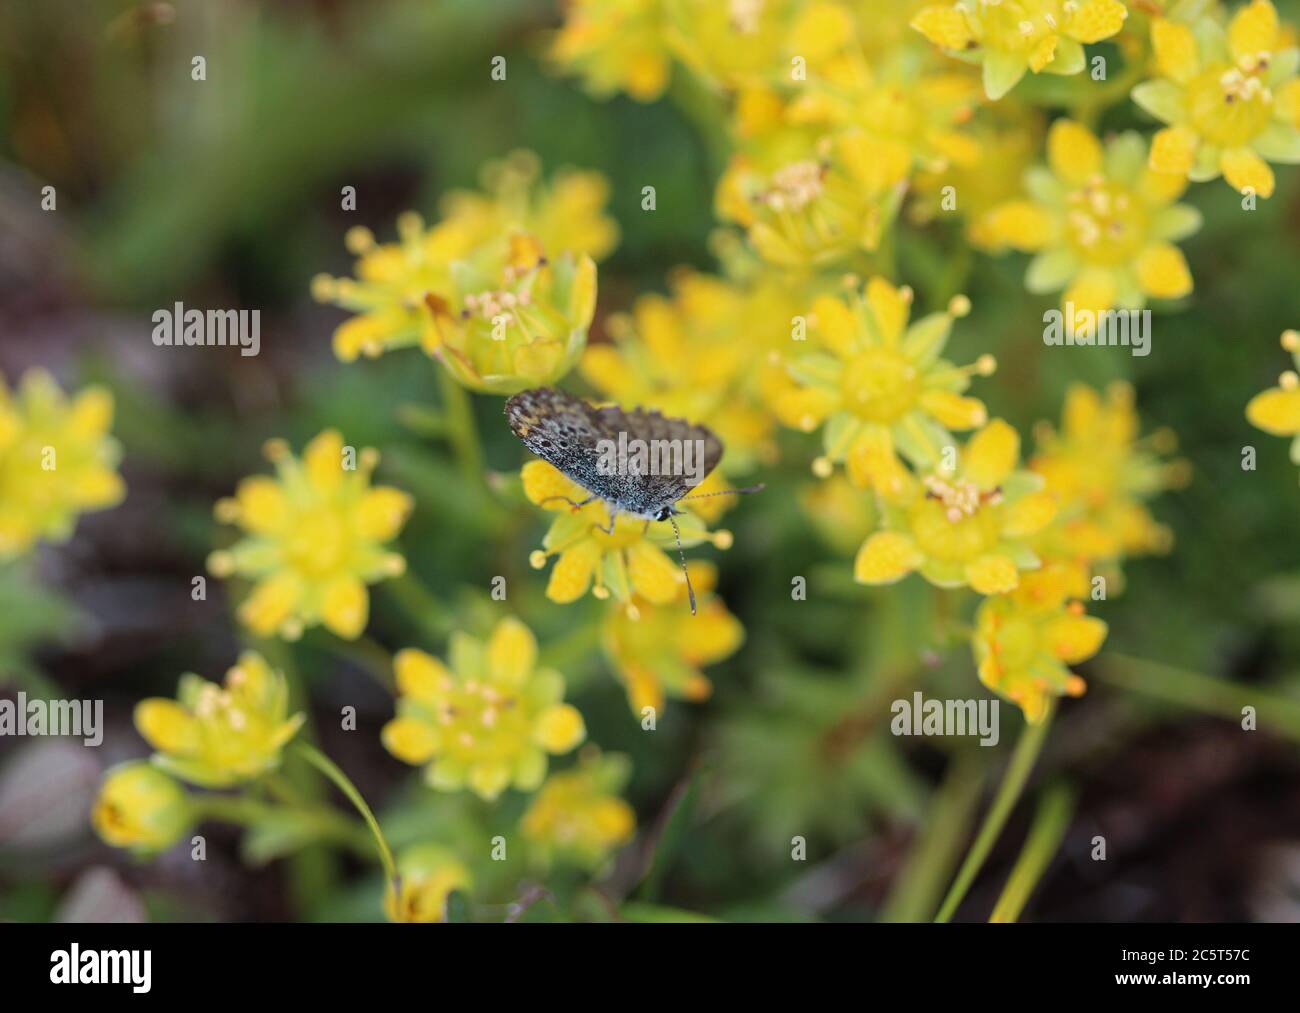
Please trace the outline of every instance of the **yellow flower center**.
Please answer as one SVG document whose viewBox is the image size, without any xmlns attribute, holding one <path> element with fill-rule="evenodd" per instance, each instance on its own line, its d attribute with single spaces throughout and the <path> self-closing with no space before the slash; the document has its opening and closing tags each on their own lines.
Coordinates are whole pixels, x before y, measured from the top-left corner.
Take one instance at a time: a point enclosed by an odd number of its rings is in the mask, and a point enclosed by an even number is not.
<svg viewBox="0 0 1300 1013">
<path fill-rule="evenodd" d="M 1202 73 L 1188 85 L 1186 103 L 1191 123 L 1198 133 L 1214 143 L 1226 147 L 1239 147 L 1248 143 L 1270 124 L 1275 96 L 1257 72 L 1268 69 L 1265 61 L 1252 73 L 1243 72 L 1240 68 L 1224 63 L 1216 64 Z"/>
<path fill-rule="evenodd" d="M 519 697 L 474 679 L 470 680 L 451 689 L 437 705 L 437 720 L 441 728 L 446 755 L 470 767 L 481 763 L 511 762 L 528 746 L 530 739 L 530 724 Z"/>
<path fill-rule="evenodd" d="M 997 511 L 990 505 L 981 505 L 979 491 L 974 491 L 975 507 L 969 507 L 971 493 L 963 489 L 952 503 L 946 502 L 944 498 L 929 494 L 912 507 L 909 520 L 912 534 L 924 554 L 938 560 L 954 562 L 969 562 L 990 551 L 1000 541 Z"/>
<path fill-rule="evenodd" d="M 319 509 L 302 518 L 293 532 L 286 540 L 285 551 L 290 565 L 300 573 L 314 577 L 328 576 L 339 570 L 345 557 L 347 546 L 346 532 L 342 520 L 336 512 L 326 509 Z"/>
<path fill-rule="evenodd" d="M 772 174 L 769 188 L 759 197 L 773 211 L 799 211 L 819 197 L 823 191 L 824 185 L 825 167 L 817 161 L 803 160 L 780 168 Z"/>
<path fill-rule="evenodd" d="M 971 5 L 975 10 L 977 24 L 982 43 L 990 49 L 1009 52 L 1027 52 L 1033 49 L 1045 38 L 1058 34 L 1065 19 L 1066 0 L 1004 0 L 1000 3 L 978 2 Z"/>
<path fill-rule="evenodd" d="M 1070 194 L 1067 201 L 1066 222 L 1067 238 L 1075 253 L 1088 263 L 1103 266 L 1108 266 L 1128 262 L 1137 255 L 1145 241 L 1148 223 L 1144 204 L 1131 190 L 1097 176 Z"/>
<path fill-rule="evenodd" d="M 843 373 L 842 390 L 846 407 L 860 417 L 868 421 L 885 424 L 896 421 L 912 409 L 920 393 L 920 374 L 913 362 L 900 353 L 891 349 L 873 348 L 861 354 L 848 363 Z"/>
</svg>

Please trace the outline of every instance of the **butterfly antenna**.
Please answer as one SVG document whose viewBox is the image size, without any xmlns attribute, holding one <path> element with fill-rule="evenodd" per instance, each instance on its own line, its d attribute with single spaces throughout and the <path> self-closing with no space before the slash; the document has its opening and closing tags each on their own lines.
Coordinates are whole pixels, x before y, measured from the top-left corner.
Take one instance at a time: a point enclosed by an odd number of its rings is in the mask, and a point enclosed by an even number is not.
<svg viewBox="0 0 1300 1013">
<path fill-rule="evenodd" d="M 693 616 L 696 615 L 696 600 L 690 578 L 680 538 L 680 532 L 675 518 L 670 516 L 669 520 L 673 527 L 682 567 L 687 586 L 691 613 Z"/>
<path fill-rule="evenodd" d="M 726 495 L 737 495 L 757 493 L 765 489 L 765 483 L 760 483 L 753 486 L 743 488 L 713 492 L 682 497 L 681 500 L 687 500 Z"/>
</svg>

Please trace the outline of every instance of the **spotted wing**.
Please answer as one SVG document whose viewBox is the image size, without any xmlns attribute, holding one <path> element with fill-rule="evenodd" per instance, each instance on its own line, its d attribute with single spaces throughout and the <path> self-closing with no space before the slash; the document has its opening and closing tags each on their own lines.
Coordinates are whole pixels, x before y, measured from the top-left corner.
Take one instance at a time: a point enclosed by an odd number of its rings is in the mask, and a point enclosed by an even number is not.
<svg viewBox="0 0 1300 1013">
<path fill-rule="evenodd" d="M 619 434 L 625 432 L 629 441 L 637 437 L 649 444 L 659 441 L 679 441 L 684 446 L 689 440 L 693 452 L 698 447 L 702 457 L 694 457 L 692 470 L 702 480 L 717 467 L 723 452 L 723 443 L 709 428 L 680 419 L 664 416 L 658 411 L 639 408 L 627 412 L 615 406 L 595 410 L 600 419 L 599 427 L 603 437 L 618 442 Z M 652 512 L 657 508 L 671 505 L 692 492 L 694 474 L 629 474 L 624 477 L 623 503 L 637 512 Z"/>
<path fill-rule="evenodd" d="M 600 419 L 597 410 L 582 399 L 553 388 L 536 388 L 521 392 L 508 399 L 504 409 L 511 429 L 530 451 L 571 478 L 575 478 L 575 471 L 581 471 L 583 462 L 596 461 L 597 443 L 604 435 L 599 431 Z"/>
</svg>

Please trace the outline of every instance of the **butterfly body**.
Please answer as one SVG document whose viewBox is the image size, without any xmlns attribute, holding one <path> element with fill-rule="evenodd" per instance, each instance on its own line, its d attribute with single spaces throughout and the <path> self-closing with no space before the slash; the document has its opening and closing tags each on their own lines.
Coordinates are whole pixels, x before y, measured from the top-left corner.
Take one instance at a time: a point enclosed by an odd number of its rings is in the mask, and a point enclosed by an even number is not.
<svg viewBox="0 0 1300 1013">
<path fill-rule="evenodd" d="M 609 507 L 612 514 L 624 513 L 647 520 L 665 521 L 675 513 L 674 504 L 691 492 L 694 486 L 716 467 L 724 451 L 721 441 L 710 429 L 644 409 L 628 411 L 615 407 L 596 408 L 581 399 L 553 388 L 538 388 L 517 393 L 506 402 L 505 412 L 510 426 L 527 448 Z M 617 457 L 610 449 L 624 448 L 638 440 L 649 451 L 662 448 L 669 463 L 689 464 L 691 468 L 610 467 Z"/>
</svg>

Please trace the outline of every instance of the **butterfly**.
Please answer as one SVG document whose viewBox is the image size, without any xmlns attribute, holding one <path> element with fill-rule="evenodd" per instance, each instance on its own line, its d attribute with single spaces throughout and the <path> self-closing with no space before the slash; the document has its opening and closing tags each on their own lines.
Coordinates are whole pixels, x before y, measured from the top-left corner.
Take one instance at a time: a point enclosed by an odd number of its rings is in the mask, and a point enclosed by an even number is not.
<svg viewBox="0 0 1300 1013">
<path fill-rule="evenodd" d="M 686 565 L 675 515 L 681 513 L 674 505 L 685 499 L 758 492 L 763 486 L 690 496 L 690 490 L 717 467 L 724 450 L 722 442 L 709 428 L 640 408 L 628 412 L 616 406 L 598 408 L 573 395 L 553 388 L 536 388 L 517 393 L 506 401 L 505 413 L 511 429 L 526 447 L 591 494 L 580 502 L 562 496 L 575 510 L 600 499 L 610 512 L 607 533 L 612 534 L 617 513 L 624 513 L 651 521 L 672 523 L 687 584 L 691 613 L 696 614 L 696 601 Z"/>
</svg>

